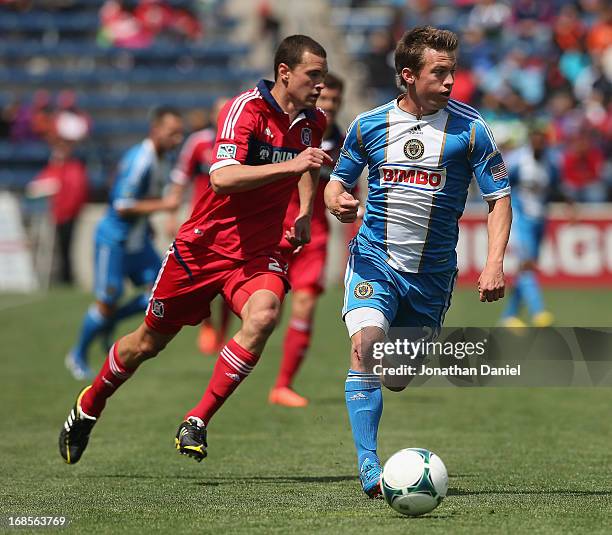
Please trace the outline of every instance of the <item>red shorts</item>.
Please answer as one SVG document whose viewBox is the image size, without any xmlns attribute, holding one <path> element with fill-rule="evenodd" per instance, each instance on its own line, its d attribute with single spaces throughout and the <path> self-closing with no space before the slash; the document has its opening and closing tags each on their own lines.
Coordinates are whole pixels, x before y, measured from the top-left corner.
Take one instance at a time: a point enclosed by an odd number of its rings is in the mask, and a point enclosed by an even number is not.
<svg viewBox="0 0 612 535">
<path fill-rule="evenodd" d="M 175 334 L 185 325 L 197 325 L 210 315 L 210 303 L 218 294 L 222 295 L 234 313 L 239 316 L 245 301 L 238 290 L 256 277 L 261 276 L 262 286 L 248 289 L 252 292 L 258 289 L 272 289 L 281 299 L 289 287 L 286 272 L 286 264 L 281 254 L 277 252 L 258 256 L 245 260 L 238 260 L 224 257 L 205 248 L 177 240 L 169 249 L 155 283 L 145 317 L 145 324 L 155 331 L 166 334 Z M 270 288 L 266 286 L 271 282 Z"/>
<path fill-rule="evenodd" d="M 291 287 L 293 291 L 304 291 L 315 295 L 319 295 L 324 291 L 325 275 L 325 269 L 327 253 L 327 241 L 322 242 L 308 244 L 295 255 L 292 251 L 284 250 L 283 255 L 288 265 L 288 274 Z"/>
</svg>

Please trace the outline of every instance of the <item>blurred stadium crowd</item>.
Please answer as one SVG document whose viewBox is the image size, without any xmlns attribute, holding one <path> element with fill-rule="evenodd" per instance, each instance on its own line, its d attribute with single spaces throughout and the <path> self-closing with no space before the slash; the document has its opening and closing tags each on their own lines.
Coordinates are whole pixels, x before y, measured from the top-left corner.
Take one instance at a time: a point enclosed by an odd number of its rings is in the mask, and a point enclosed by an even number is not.
<svg viewBox="0 0 612 535">
<path fill-rule="evenodd" d="M 229 0 L 0 0 L 0 189 L 24 191 L 35 177 L 66 170 L 66 180 L 80 184 L 73 203 L 89 200 L 104 201 L 120 154 L 147 133 L 147 112 L 154 105 L 173 105 L 186 112 L 190 131 L 208 126 L 207 111 L 218 97 L 233 94 L 249 86 L 263 74 L 249 62 L 253 41 L 227 38 L 242 21 L 227 15 Z M 406 29 L 426 23 L 458 32 L 461 45 L 453 97 L 477 108 L 492 126 L 499 145 L 509 154 L 527 141 L 531 130 L 544 131 L 561 181 L 559 195 L 580 202 L 598 203 L 612 200 L 612 7 L 607 0 L 329 0 L 326 7 L 331 33 L 344 43 L 350 65 L 330 65 L 347 79 L 361 73 L 362 110 L 388 100 L 397 94 L 393 64 L 393 45 Z M 284 22 L 272 0 L 259 0 L 256 9 L 259 36 L 275 43 L 284 33 Z M 66 210 L 74 221 L 79 205 Z M 88 185 L 89 195 L 83 194 L 83 182 Z"/>
<path fill-rule="evenodd" d="M 558 167 L 565 196 L 580 202 L 612 201 L 612 4 L 605 0 L 519 0 L 508 2 L 497 0 L 407 0 L 375 1 L 359 0 L 345 1 L 337 0 L 336 22 L 344 27 L 348 49 L 363 63 L 373 103 L 387 101 L 395 95 L 393 56 L 394 44 L 407 28 L 426 24 L 451 29 L 460 36 L 459 66 L 453 93 L 454 98 L 476 107 L 492 126 L 498 142 L 507 151 L 524 143 L 529 129 L 545 130 Z"/>
</svg>

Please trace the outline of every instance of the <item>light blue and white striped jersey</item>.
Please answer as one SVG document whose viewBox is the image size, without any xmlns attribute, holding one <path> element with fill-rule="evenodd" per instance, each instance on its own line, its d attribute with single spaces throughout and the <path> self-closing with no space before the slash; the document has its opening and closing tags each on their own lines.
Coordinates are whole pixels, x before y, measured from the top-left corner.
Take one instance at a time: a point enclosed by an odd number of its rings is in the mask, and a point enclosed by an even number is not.
<svg viewBox="0 0 612 535">
<path fill-rule="evenodd" d="M 463 212 L 471 178 L 475 176 L 484 199 L 490 201 L 509 195 L 510 189 L 505 165 L 488 126 L 475 109 L 452 99 L 445 108 L 420 119 L 402 110 L 395 100 L 356 117 L 349 127 L 340 157 L 330 179 L 337 180 L 350 189 L 355 186 L 364 167 L 368 166 L 368 195 L 364 219 L 357 238 L 361 243 L 365 240 L 382 255 L 390 266 L 399 271 L 410 272 L 439 272 L 456 268 L 456 246 L 458 238 L 458 221 Z"/>
<path fill-rule="evenodd" d="M 115 181 L 110 194 L 110 205 L 105 215 L 98 225 L 97 234 L 97 239 L 109 244 L 123 244 L 128 252 L 139 251 L 143 249 L 150 234 L 148 215 L 123 217 L 116 210 L 129 207 L 139 200 L 161 197 L 169 169 L 158 156 L 152 141 L 147 138 L 127 151 L 121 159 Z"/>
</svg>

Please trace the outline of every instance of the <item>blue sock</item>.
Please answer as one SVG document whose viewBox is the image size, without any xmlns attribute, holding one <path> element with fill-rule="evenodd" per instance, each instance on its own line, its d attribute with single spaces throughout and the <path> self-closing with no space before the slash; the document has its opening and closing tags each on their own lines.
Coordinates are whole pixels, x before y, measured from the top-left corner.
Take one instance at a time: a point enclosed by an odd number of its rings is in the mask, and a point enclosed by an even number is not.
<svg viewBox="0 0 612 535">
<path fill-rule="evenodd" d="M 532 316 L 541 312 L 544 310 L 544 305 L 540 287 L 534 272 L 530 270 L 521 272 L 518 276 L 516 284 L 521 290 L 521 294 L 527 306 L 530 315 Z"/>
<path fill-rule="evenodd" d="M 143 293 L 136 296 L 117 310 L 113 316 L 113 324 L 131 316 L 145 311 L 148 305 L 149 297 L 149 293 Z"/>
<path fill-rule="evenodd" d="M 507 305 L 502 315 L 502 318 L 515 317 L 519 315 L 522 296 L 521 289 L 516 283 L 509 294 Z"/>
<path fill-rule="evenodd" d="M 345 398 L 354 441 L 357 452 L 359 468 L 367 457 L 378 459 L 377 452 L 377 433 L 383 407 L 383 403 L 380 380 L 377 375 L 349 370 L 345 384 Z"/>
<path fill-rule="evenodd" d="M 84 317 L 77 344 L 73 349 L 76 358 L 84 362 L 87 362 L 87 355 L 88 349 L 91 343 L 96 336 L 107 328 L 110 322 L 110 319 L 103 316 L 99 311 L 96 305 L 91 305 Z"/>
</svg>

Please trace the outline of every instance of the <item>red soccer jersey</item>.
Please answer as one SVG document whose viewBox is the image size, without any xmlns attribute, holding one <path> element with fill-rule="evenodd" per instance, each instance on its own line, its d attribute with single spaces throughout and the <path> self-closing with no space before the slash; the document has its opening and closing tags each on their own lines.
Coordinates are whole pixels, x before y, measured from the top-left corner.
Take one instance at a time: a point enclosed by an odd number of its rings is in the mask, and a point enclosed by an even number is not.
<svg viewBox="0 0 612 535">
<path fill-rule="evenodd" d="M 326 123 L 325 115 L 319 110 L 304 110 L 290 123 L 288 114 L 283 111 L 270 93 L 272 82 L 261 80 L 256 87 L 229 101 L 219 114 L 216 140 L 210 172 L 225 166 L 243 164 L 254 166 L 281 162 L 291 159 L 310 146 L 319 148 Z M 289 201 L 300 176 L 291 176 L 249 191 L 226 195 L 216 194 L 208 187 L 198 200 L 190 219 L 183 224 L 177 236 L 179 240 L 199 244 L 228 258 L 245 259 L 277 249 L 282 234 L 283 222 Z"/>
<path fill-rule="evenodd" d="M 330 175 L 337 160 L 345 137 L 337 126 L 333 125 L 331 135 L 323 140 L 322 147 L 333 160 L 332 166 L 323 165 L 321 169 L 319 183 L 313 206 L 311 230 L 311 243 L 317 245 L 321 245 L 327 242 L 328 236 L 329 225 L 327 220 L 326 209 L 324 201 L 324 190 L 329 180 Z M 300 202 L 299 201 L 299 194 L 297 188 L 293 192 L 286 214 L 284 225 L 284 229 L 288 230 L 294 223 L 299 213 Z M 281 243 L 283 248 L 291 246 L 283 236 Z"/>
<path fill-rule="evenodd" d="M 177 164 L 171 174 L 171 178 L 172 182 L 182 185 L 186 185 L 193 179 L 193 187 L 191 209 L 193 210 L 199 198 L 209 186 L 210 180 L 209 173 L 215 141 L 215 132 L 214 128 L 207 128 L 192 133 L 187 139 L 180 153 Z"/>
</svg>

